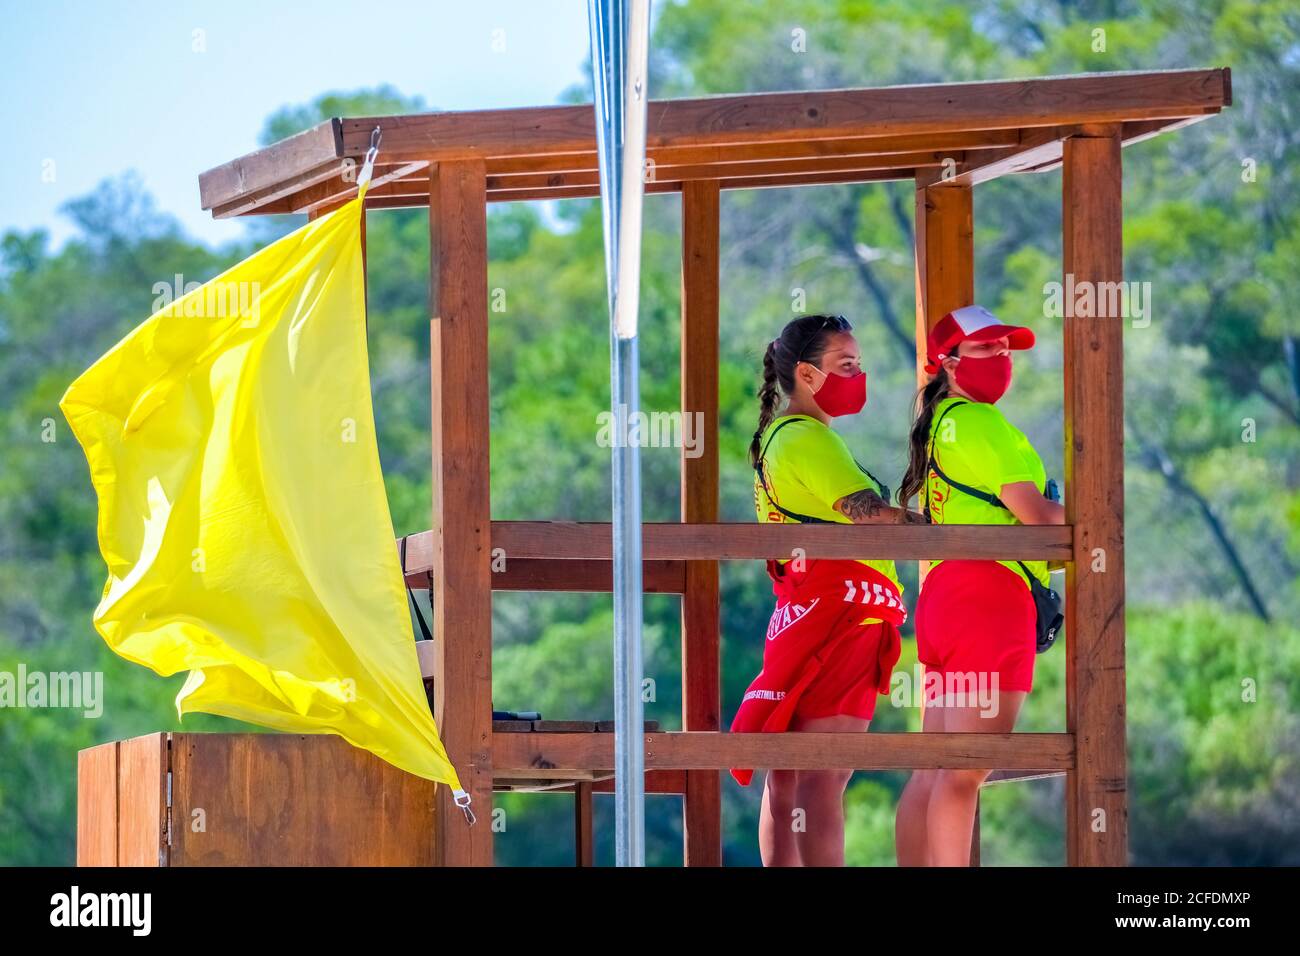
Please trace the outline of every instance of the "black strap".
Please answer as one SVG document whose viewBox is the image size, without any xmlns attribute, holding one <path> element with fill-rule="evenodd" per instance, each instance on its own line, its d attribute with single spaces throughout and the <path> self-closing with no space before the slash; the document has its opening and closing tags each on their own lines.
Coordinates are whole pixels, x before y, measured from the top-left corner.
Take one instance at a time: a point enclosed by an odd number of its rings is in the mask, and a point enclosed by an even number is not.
<svg viewBox="0 0 1300 956">
<path fill-rule="evenodd" d="M 776 502 L 767 485 L 762 465 L 767 449 L 778 432 L 787 425 L 795 422 L 808 421 L 809 419 L 797 417 L 790 417 L 780 423 L 775 427 L 762 447 L 757 461 L 754 467 L 757 473 L 762 487 L 770 503 L 782 514 L 802 523 L 839 523 L 830 520 L 801 514 L 786 509 Z M 887 503 L 889 495 L 889 489 L 854 458 L 856 465 L 877 485 L 879 494 Z"/>
<path fill-rule="evenodd" d="M 949 486 L 997 507 L 1009 510 L 1005 504 L 996 496 L 956 481 L 943 472 L 933 455 L 933 435 L 930 444 L 930 452 L 927 465 L 927 480 L 930 468 Z M 1044 587 L 1041 583 L 1022 561 L 1016 560 L 1016 564 L 1020 567 L 1028 580 L 1031 590 Z M 969 402 L 954 402 L 940 416 L 939 420 L 935 423 L 933 431 L 937 433 L 939 427 L 947 413 L 959 405 L 969 404 Z M 928 523 L 929 521 L 928 488 L 927 487 L 925 514 Z"/>
<path fill-rule="evenodd" d="M 863 473 L 875 483 L 881 498 L 888 502 L 890 498 L 890 490 L 888 486 L 877 478 L 863 465 L 855 458 L 855 463 Z"/>
<path fill-rule="evenodd" d="M 928 490 L 928 477 L 931 469 L 949 486 L 996 507 L 1009 510 L 997 496 L 957 481 L 948 476 L 939 466 L 934 455 L 934 437 L 947 414 L 957 407 L 971 403 L 958 400 L 947 407 L 934 424 L 928 448 L 924 512 L 928 524 L 930 520 L 930 514 Z"/>
<path fill-rule="evenodd" d="M 424 640 L 432 640 L 432 634 L 414 597 L 412 589 L 405 583 L 407 536 L 402 536 L 400 546 L 400 561 L 403 574 L 403 582 L 407 590 L 409 604 L 414 613 Z"/>
</svg>

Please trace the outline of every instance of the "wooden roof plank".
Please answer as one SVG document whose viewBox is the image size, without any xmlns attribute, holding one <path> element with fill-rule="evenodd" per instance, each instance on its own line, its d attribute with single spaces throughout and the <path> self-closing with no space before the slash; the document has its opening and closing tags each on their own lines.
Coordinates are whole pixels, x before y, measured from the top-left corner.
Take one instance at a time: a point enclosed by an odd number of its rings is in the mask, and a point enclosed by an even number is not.
<svg viewBox="0 0 1300 956">
<path fill-rule="evenodd" d="M 914 134 L 826 139 L 787 140 L 770 143 L 749 144 L 745 149 L 748 161 L 783 160 L 864 156 L 885 156 L 890 154 L 932 151 L 946 152 L 985 148 L 1011 148 L 1019 145 L 1022 136 L 1017 128 L 920 135 Z M 487 157 L 488 175 L 506 175 L 532 173 L 594 171 L 598 168 L 596 152 L 580 152 L 525 156 Z M 682 165 L 715 164 L 735 161 L 728 146 L 688 146 L 684 147 L 661 147 L 648 150 L 647 156 L 657 165 Z"/>
<path fill-rule="evenodd" d="M 292 198 L 289 212 L 309 212 L 322 205 L 339 200 L 346 202 L 355 196 L 357 191 L 357 168 L 348 169 L 348 176 L 340 175 L 301 191 Z M 428 161 L 416 161 L 382 167 L 376 166 L 368 192 L 383 188 L 389 184 L 401 181 L 406 177 L 428 169 Z M 427 197 L 429 185 L 427 176 L 419 181 L 422 191 Z"/>
<path fill-rule="evenodd" d="M 733 95 L 650 102 L 648 109 L 646 146 L 733 145 L 813 138 L 831 139 L 872 134 L 949 132 L 1180 117 L 1223 108 L 1229 87 L 1223 69 L 1091 74 L 983 82 Z M 444 149 L 473 150 L 496 156 L 590 151 L 594 143 L 594 117 L 589 104 L 470 112 L 449 112 L 390 117 L 369 117 L 341 120 L 345 154 L 360 154 L 368 145 L 370 132 L 377 124 L 383 131 L 385 151 L 428 158 Z"/>
<path fill-rule="evenodd" d="M 985 82 L 735 95 L 651 102 L 648 124 L 648 153 L 667 188 L 684 179 L 716 178 L 727 188 L 870 180 L 875 177 L 854 178 L 854 171 L 887 166 L 866 159 L 891 154 L 971 152 L 958 161 L 963 182 L 979 182 L 1005 173 L 1051 168 L 1059 159 L 1059 145 L 1050 130 L 1088 124 L 1125 123 L 1125 140 L 1133 142 L 1212 114 L 1231 102 L 1230 72 L 1226 69 L 1091 74 Z M 491 177 L 536 176 L 513 185 L 496 178 L 490 197 L 497 201 L 594 195 L 587 180 L 595 175 L 594 120 L 589 104 L 333 120 L 201 175 L 202 202 L 219 216 L 281 212 L 335 205 L 348 190 L 327 185 L 338 169 L 327 164 L 363 155 L 375 125 L 383 129 L 383 158 L 390 164 L 433 161 L 468 155 L 486 156 Z M 746 165 L 806 159 L 803 180 Z M 374 205 L 423 205 L 400 200 L 404 193 L 374 194 Z M 760 171 L 779 177 L 767 183 L 754 182 Z M 658 167 L 694 168 L 677 176 Z"/>
<path fill-rule="evenodd" d="M 273 187 L 344 156 L 340 119 L 334 118 L 279 142 L 201 173 L 199 177 L 201 208 L 210 209 L 230 202 L 249 193 Z"/>
</svg>

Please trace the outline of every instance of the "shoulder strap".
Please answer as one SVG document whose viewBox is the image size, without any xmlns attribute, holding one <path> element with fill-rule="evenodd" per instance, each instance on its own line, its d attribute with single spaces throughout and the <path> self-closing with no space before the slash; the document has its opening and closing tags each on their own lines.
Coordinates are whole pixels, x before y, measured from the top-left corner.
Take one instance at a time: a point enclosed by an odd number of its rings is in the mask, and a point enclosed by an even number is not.
<svg viewBox="0 0 1300 956">
<path fill-rule="evenodd" d="M 756 469 L 761 470 L 761 463 L 765 455 L 768 448 L 778 432 L 786 426 L 793 423 L 807 420 L 799 417 L 788 417 L 777 425 L 772 431 L 767 440 L 763 445 L 759 457 L 759 465 L 755 465 Z"/>
<path fill-rule="evenodd" d="M 857 466 L 870 480 L 876 484 L 878 492 L 882 499 L 888 502 L 890 498 L 890 487 L 877 478 L 859 461 L 855 457 L 854 461 Z"/>
<path fill-rule="evenodd" d="M 933 433 L 930 438 L 926 474 L 928 484 L 928 473 L 931 469 L 948 485 L 968 495 L 983 501 L 993 506 L 1008 510 L 1006 506 L 997 496 L 952 479 L 940 468 L 934 455 L 934 436 L 946 415 L 956 407 L 971 403 L 963 401 L 957 401 L 948 406 L 933 425 Z M 925 490 L 925 515 L 929 521 L 928 486 Z"/>
<path fill-rule="evenodd" d="M 778 432 L 787 425 L 797 421 L 806 420 L 795 417 L 791 417 L 780 423 L 773 429 L 767 440 L 762 446 L 758 460 L 754 467 L 764 491 L 769 501 L 780 513 L 801 523 L 835 523 L 830 521 L 812 516 L 800 514 L 786 509 L 776 502 L 767 484 L 762 464 L 768 447 Z"/>
<path fill-rule="evenodd" d="M 778 511 L 787 516 L 803 522 L 820 523 L 834 523 L 819 518 L 803 515 L 786 510 L 774 500 L 766 483 L 762 465 L 767 449 L 779 430 L 789 424 L 808 419 L 797 417 L 790 417 L 775 427 L 762 447 L 755 469 L 759 476 L 760 481 L 769 500 Z M 854 463 L 877 487 L 877 492 L 884 501 L 889 502 L 890 492 L 889 487 L 879 480 L 860 462 L 854 457 Z"/>
<path fill-rule="evenodd" d="M 761 463 L 771 442 L 779 430 L 789 424 L 799 421 L 807 421 L 807 419 L 795 417 L 791 417 L 777 425 L 762 448 L 759 459 L 759 464 L 754 467 L 759 473 L 765 491 L 767 490 L 761 467 Z M 878 492 L 883 499 L 888 501 L 890 496 L 889 487 L 873 475 L 861 462 L 854 458 L 854 463 L 877 487 Z"/>
</svg>

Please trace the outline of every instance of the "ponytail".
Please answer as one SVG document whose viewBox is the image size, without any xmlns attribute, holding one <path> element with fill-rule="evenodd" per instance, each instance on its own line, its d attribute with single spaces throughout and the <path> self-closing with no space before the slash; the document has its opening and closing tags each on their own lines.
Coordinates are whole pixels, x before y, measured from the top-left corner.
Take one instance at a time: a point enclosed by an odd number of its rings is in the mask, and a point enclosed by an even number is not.
<svg viewBox="0 0 1300 956">
<path fill-rule="evenodd" d="M 760 404 L 760 418 L 750 446 L 750 464 L 757 467 L 761 453 L 761 441 L 762 435 L 775 418 L 780 398 L 780 389 L 775 358 L 777 343 L 774 339 L 766 349 L 763 361 L 763 377 L 758 393 Z"/>
<path fill-rule="evenodd" d="M 930 430 L 936 405 L 949 395 L 949 382 L 946 371 L 941 369 L 917 395 L 917 414 L 909 435 L 909 465 L 901 481 L 897 496 L 898 506 L 906 508 L 911 498 L 923 491 L 928 467 Z"/>
</svg>

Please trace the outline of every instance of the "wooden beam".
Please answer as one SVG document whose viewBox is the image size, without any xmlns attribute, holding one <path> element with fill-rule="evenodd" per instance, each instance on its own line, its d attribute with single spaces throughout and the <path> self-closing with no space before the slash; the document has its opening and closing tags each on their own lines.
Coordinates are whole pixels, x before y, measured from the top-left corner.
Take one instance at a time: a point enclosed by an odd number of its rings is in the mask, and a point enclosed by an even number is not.
<svg viewBox="0 0 1300 956">
<path fill-rule="evenodd" d="M 791 525 L 733 522 L 691 524 L 647 522 L 643 526 L 643 556 L 647 561 L 738 560 L 761 560 L 790 557 L 797 547 L 813 558 L 977 559 L 1070 560 L 1074 555 L 1071 526 L 905 525 Z M 609 522 L 492 521 L 490 546 L 502 549 L 507 563 L 521 559 L 611 560 L 612 539 Z M 433 533 L 421 532 L 408 536 L 407 576 L 435 571 L 432 558 Z M 485 553 L 481 558 L 486 568 L 489 558 Z"/>
<path fill-rule="evenodd" d="M 717 522 L 719 515 L 719 255 L 720 193 L 717 181 L 684 183 L 682 194 L 681 367 L 681 408 L 684 419 L 683 434 L 695 437 L 694 448 L 681 448 L 681 521 L 691 523 Z M 686 562 L 686 587 L 681 609 L 683 726 L 686 731 L 719 731 L 721 706 L 719 565 L 716 561 Z M 690 866 L 722 866 L 721 771 L 697 770 L 687 772 L 687 789 L 683 805 L 685 865 Z"/>
<path fill-rule="evenodd" d="M 575 862 L 577 867 L 594 867 L 594 844 L 592 804 L 593 783 L 581 780 L 574 785 L 575 833 Z"/>
<path fill-rule="evenodd" d="M 992 773 L 986 778 L 982 785 L 984 787 L 1002 784 L 1045 779 L 1064 776 L 1067 771 L 1059 770 L 999 770 Z"/>
<path fill-rule="evenodd" d="M 724 190 L 741 189 L 781 188 L 801 186 L 895 181 L 913 178 L 915 172 L 912 167 L 897 168 L 877 168 L 833 171 L 731 176 L 718 180 L 719 188 Z M 551 198 L 591 198 L 599 195 L 598 186 L 577 186 L 524 190 L 503 189 L 489 193 L 489 201 L 526 201 Z M 677 192 L 682 185 L 677 182 L 660 180 L 644 184 L 646 193 Z"/>
<path fill-rule="evenodd" d="M 1183 117 L 1217 111 L 1225 105 L 1228 87 L 1223 69 L 1090 74 L 986 82 L 748 94 L 650 102 L 648 111 L 647 146 L 743 145 L 779 141 L 949 132 Z M 493 157 L 594 151 L 594 117 L 586 105 L 342 119 L 344 154 L 361 155 L 368 146 L 370 132 L 377 124 L 383 131 L 383 146 L 389 157 L 434 159 L 443 150 L 474 150 Z"/>
<path fill-rule="evenodd" d="M 1008 174 L 1029 171 L 1059 159 L 1062 148 L 1061 143 L 1063 136 L 1071 130 L 1058 127 L 1037 127 L 1021 130 L 1021 141 L 1017 148 L 1011 149 L 968 151 L 962 158 L 956 158 L 950 174 L 933 182 L 927 181 L 924 185 L 973 186 Z"/>
<path fill-rule="evenodd" d="M 944 154 L 933 150 L 907 153 L 892 153 L 879 156 L 837 156 L 686 165 L 656 163 L 649 171 L 649 182 L 669 182 L 682 184 L 693 181 L 705 181 L 823 173 L 845 173 L 908 169 L 940 165 L 948 158 L 959 165 L 967 155 L 963 152 Z M 570 186 L 599 187 L 599 173 L 595 169 L 570 172 L 528 173 L 488 176 L 489 191 L 508 189 L 539 189 Z"/>
<path fill-rule="evenodd" d="M 446 786 L 437 788 L 438 848 L 444 865 L 492 865 L 491 594 L 488 428 L 487 259 L 485 172 L 481 159 L 437 163 L 430 168 L 431 338 L 433 512 L 429 568 L 434 580 L 433 631 L 436 648 L 434 687 L 436 717 L 446 750 L 472 800 L 478 823 L 469 827 Z"/>
<path fill-rule="evenodd" d="M 241 197 L 285 185 L 311 171 L 323 169 L 344 156 L 340 119 L 335 118 L 325 121 L 310 129 L 201 173 L 199 177 L 201 208 L 210 209 L 233 202 Z"/>
<path fill-rule="evenodd" d="M 1002 734 L 974 733 L 757 733 L 665 732 L 645 734 L 646 770 L 721 770 L 734 767 L 797 769 L 828 769 L 891 770 L 920 768 L 975 769 L 1071 769 L 1075 762 L 1073 739 L 1069 733 L 1024 733 Z M 493 735 L 494 762 L 499 776 L 517 778 L 556 776 L 611 770 L 614 756 L 612 734 L 574 734 L 504 733 Z"/>
<path fill-rule="evenodd" d="M 882 157 L 892 154 L 938 151 L 945 153 L 1018 147 L 1022 139 L 1018 129 L 992 129 L 920 135 L 914 134 L 823 139 L 788 140 L 745 145 L 744 152 L 749 161 L 801 159 L 824 157 Z M 487 164 L 489 177 L 524 173 L 573 172 L 598 170 L 597 155 L 594 151 L 530 156 L 488 157 Z M 686 146 L 649 149 L 646 156 L 658 166 L 710 165 L 735 161 L 733 148 L 716 146 Z"/>
<path fill-rule="evenodd" d="M 1009 174 L 1048 172 L 1060 166 L 1063 139 L 1080 132 L 1080 127 L 1039 127 L 1019 130 L 995 130 L 916 136 L 859 138 L 840 140 L 752 144 L 745 149 L 761 158 L 788 162 L 722 162 L 729 150 L 721 147 L 688 147 L 658 151 L 667 158 L 655 165 L 656 180 L 646 184 L 648 193 L 678 192 L 686 181 L 719 179 L 723 189 L 763 188 L 904 179 L 914 173 L 919 186 L 971 186 Z M 551 156 L 488 160 L 488 201 L 497 202 L 597 197 L 599 193 L 594 154 L 559 154 Z M 331 168 L 311 181 L 317 184 L 296 192 L 282 188 L 274 201 L 252 197 L 214 211 L 214 218 L 248 214 L 288 214 L 322 205 L 327 212 L 345 203 L 355 191 Z M 410 208 L 427 204 L 427 179 L 403 177 L 428 165 L 425 161 L 390 167 L 391 172 L 375 179 L 368 193 L 367 208 Z M 1124 146 L 1204 120 L 1212 113 L 1175 120 L 1143 120 L 1123 123 Z M 932 147 L 929 151 L 896 148 L 901 144 L 913 146 L 927 139 Z M 876 143 L 877 152 L 861 152 Z"/>
<path fill-rule="evenodd" d="M 923 369 L 929 330 L 949 311 L 974 303 L 973 237 L 973 192 L 969 185 L 949 184 L 924 185 L 919 181 L 915 196 L 916 321 L 917 371 L 918 385 L 922 386 L 930 379 Z"/>
<path fill-rule="evenodd" d="M 319 206 L 330 204 L 335 207 L 356 197 L 358 187 L 356 180 L 360 170 L 360 164 L 345 169 L 342 173 L 298 192 L 289 199 L 287 212 L 294 213 L 308 211 Z M 428 200 L 428 162 L 408 162 L 375 167 L 367 194 L 384 194 L 394 189 L 401 194 L 420 195 L 422 199 Z"/>
<path fill-rule="evenodd" d="M 909 167 L 897 169 L 875 169 L 735 177 L 717 181 L 722 190 L 791 187 L 817 185 L 879 182 L 912 179 L 916 171 Z M 598 184 L 586 185 L 535 186 L 530 188 L 488 190 L 488 202 L 512 202 L 586 198 L 596 198 L 599 194 Z M 368 192 L 365 203 L 367 209 L 420 207 L 427 204 L 427 196 L 411 188 L 408 180 L 402 180 Z M 673 181 L 657 181 L 644 184 L 646 194 L 678 193 L 683 183 Z M 328 212 L 347 202 L 346 198 L 335 198 L 316 207 L 317 211 Z M 290 200 L 286 199 L 262 212 L 289 212 Z"/>
<path fill-rule="evenodd" d="M 251 214 L 263 215 L 294 212 L 294 200 L 296 196 L 314 189 L 320 184 L 339 177 L 347 167 L 348 160 L 331 159 L 324 163 L 311 167 L 299 173 L 260 189 L 236 194 L 234 199 L 211 208 L 213 219 L 225 219 Z"/>
<path fill-rule="evenodd" d="M 653 770 L 645 772 L 645 793 L 650 794 L 683 795 L 686 791 L 687 771 L 677 770 Z M 614 780 L 611 772 L 610 776 L 600 778 L 593 782 L 593 792 L 610 794 L 614 792 Z"/>
<path fill-rule="evenodd" d="M 973 190 L 970 184 L 936 182 L 928 170 L 923 177 L 918 175 L 915 197 L 914 237 L 916 294 L 916 372 L 918 389 L 925 387 L 931 377 L 924 371 L 929 331 L 947 312 L 974 302 Z M 924 583 L 931 561 L 923 559 L 919 562 L 918 583 Z"/>
<path fill-rule="evenodd" d="M 1231 102 L 1230 77 L 1226 69 L 1096 74 L 972 83 L 753 94 L 652 102 L 649 111 L 649 155 L 657 163 L 735 163 L 804 156 L 860 156 L 1007 145 L 999 137 L 1023 137 L 1027 128 L 1115 122 L 1169 125 L 1215 113 Z M 490 163 L 490 174 L 594 171 L 595 137 L 591 107 L 575 105 L 334 120 L 208 171 L 199 178 L 203 209 L 222 209 L 221 215 L 271 212 L 278 199 L 330 176 L 343 158 L 361 159 L 375 125 L 382 128 L 384 161 L 437 161 L 476 155 Z M 506 194 L 502 201 L 527 197 Z"/>
<path fill-rule="evenodd" d="M 1127 121 L 1122 124 L 1121 142 L 1124 148 L 1143 142 L 1161 134 L 1176 131 L 1203 121 L 1214 115 L 1214 112 L 1192 116 L 1177 120 L 1149 120 Z M 1053 171 L 1061 165 L 1061 156 L 1059 152 L 1055 157 L 1026 170 L 1028 172 L 1039 173 Z M 1067 135 L 1088 135 L 1086 128 L 1071 130 Z"/>
<path fill-rule="evenodd" d="M 1065 315 L 1064 324 L 1065 456 L 1066 520 L 1076 528 L 1074 561 L 1067 566 L 1065 611 L 1067 728 L 1077 739 L 1078 765 L 1067 777 L 1067 819 L 1068 861 L 1073 865 L 1123 865 L 1127 863 L 1123 507 L 1123 362 L 1122 319 L 1106 295 L 1097 295 L 1099 315 Z M 1123 281 L 1121 147 L 1118 127 L 1105 134 L 1067 138 L 1063 159 L 1064 272 L 1076 286 Z"/>
<path fill-rule="evenodd" d="M 507 561 L 501 570 L 494 570 L 491 577 L 492 590 L 499 591 L 610 593 L 612 589 L 612 562 L 593 560 L 516 559 Z M 686 585 L 686 563 L 681 561 L 644 561 L 643 566 L 643 588 L 646 593 L 684 593 Z M 407 585 L 414 589 L 429 589 L 428 570 L 414 570 L 408 557 Z"/>
</svg>

